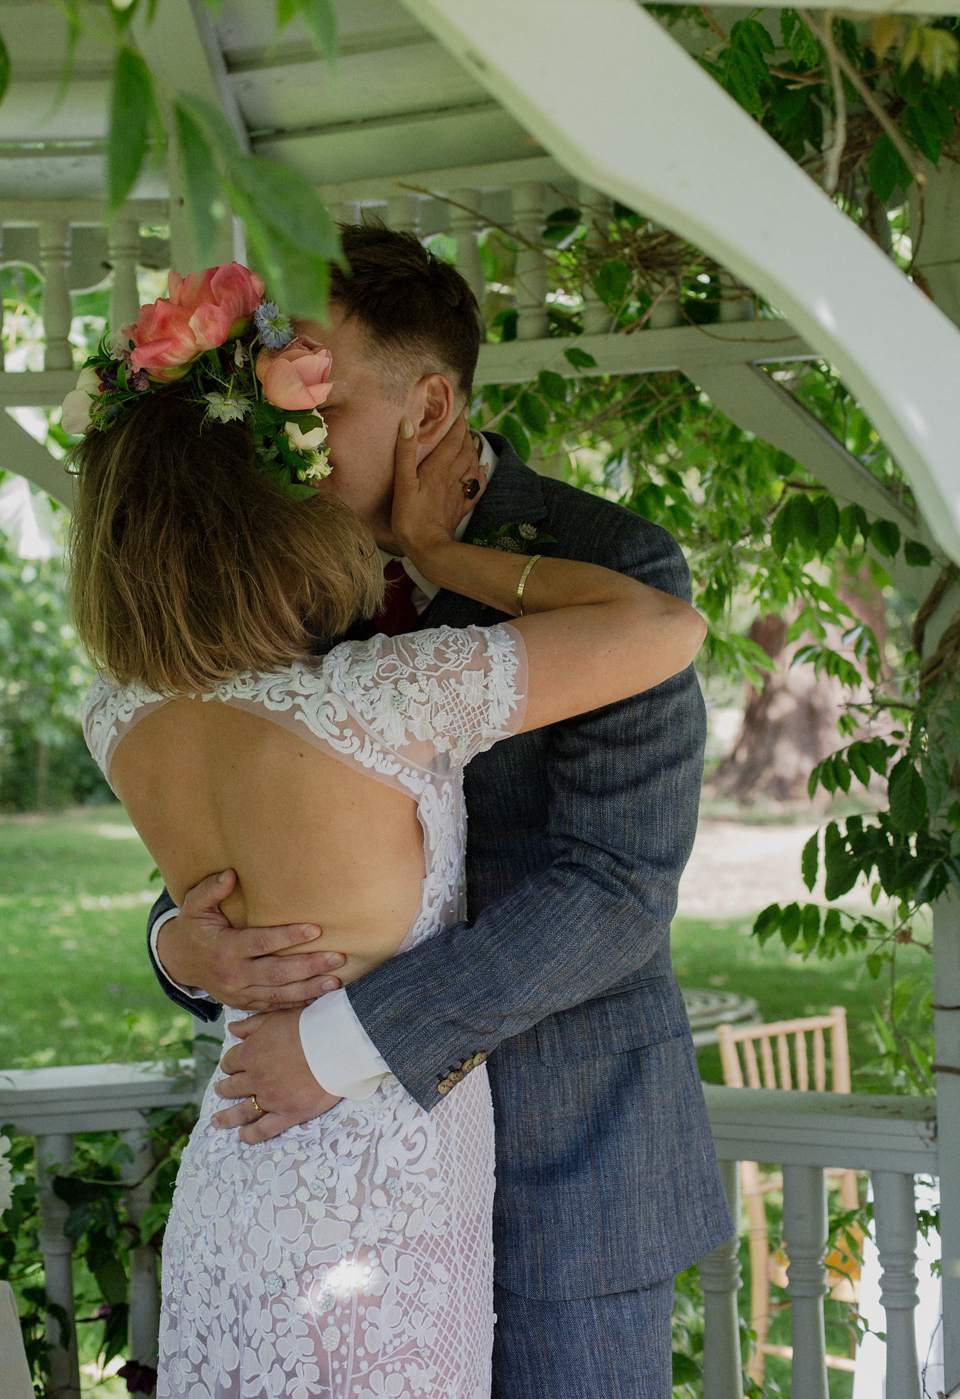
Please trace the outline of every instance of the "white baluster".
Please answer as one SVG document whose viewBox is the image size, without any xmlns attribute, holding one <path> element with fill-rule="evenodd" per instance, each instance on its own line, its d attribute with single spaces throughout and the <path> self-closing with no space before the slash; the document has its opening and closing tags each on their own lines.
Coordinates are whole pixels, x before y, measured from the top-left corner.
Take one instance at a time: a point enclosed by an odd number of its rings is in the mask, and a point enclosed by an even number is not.
<svg viewBox="0 0 960 1399">
<path fill-rule="evenodd" d="M 113 277 L 110 299 L 110 329 L 117 332 L 121 327 L 136 321 L 139 308 L 139 296 L 137 286 L 137 260 L 139 252 L 139 228 L 137 220 L 132 218 L 116 218 L 108 230 L 108 255 L 113 271 Z"/>
<path fill-rule="evenodd" d="M 960 898 L 950 890 L 934 905 L 934 1016 L 936 1060 L 938 1157 L 940 1178 L 944 1370 L 944 1391 L 951 1396 L 960 1385 Z M 927 646 L 935 643 L 942 621 L 932 635 L 928 625 Z"/>
<path fill-rule="evenodd" d="M 735 1235 L 701 1259 L 699 1266 L 700 1284 L 704 1294 L 705 1318 L 703 1364 L 703 1399 L 742 1399 L 743 1388 L 737 1296 L 741 1283 L 741 1270 L 738 1255 L 739 1238 Z M 734 1221 L 740 1221 L 739 1181 L 739 1163 L 722 1161 L 719 1165 Z"/>
<path fill-rule="evenodd" d="M 73 1139 L 71 1135 L 58 1133 L 36 1137 L 36 1167 L 39 1190 L 38 1201 L 40 1218 L 39 1247 L 44 1262 L 46 1298 L 65 1313 L 69 1337 L 66 1349 L 61 1344 L 61 1322 L 49 1312 L 47 1319 L 47 1338 L 49 1346 L 50 1375 L 49 1392 L 61 1399 L 80 1399 L 80 1381 L 77 1349 L 72 1269 L 72 1246 L 63 1231 L 69 1212 L 68 1206 L 55 1195 L 52 1186 L 54 1176 L 69 1169 L 73 1153 Z"/>
<path fill-rule="evenodd" d="M 456 268 L 466 280 L 481 307 L 485 297 L 485 280 L 477 241 L 480 224 L 478 217 L 480 198 L 477 190 L 460 188 L 450 192 L 450 229 L 457 242 Z"/>
<path fill-rule="evenodd" d="M 886 1312 L 886 1399 L 920 1399 L 919 1373 L 914 1314 L 918 1302 L 916 1268 L 916 1223 L 913 1176 L 906 1174 L 876 1171 L 872 1175 L 877 1246 L 881 1265 L 881 1300 Z"/>
<path fill-rule="evenodd" d="M 68 281 L 71 235 L 69 222 L 64 219 L 49 219 L 40 223 L 40 259 L 44 280 L 42 303 L 42 317 L 45 335 L 44 367 L 49 370 L 68 369 L 73 366 L 72 350 L 68 339 L 72 317 L 72 309 Z"/>
<path fill-rule="evenodd" d="M 791 1368 L 791 1399 L 828 1399 L 823 1302 L 827 1290 L 826 1271 L 823 1263 L 827 1239 L 827 1210 L 824 1170 L 818 1166 L 783 1166 L 783 1228 L 785 1249 L 789 1260 L 787 1290 L 791 1300 L 793 1361 Z"/>
<path fill-rule="evenodd" d="M 541 241 L 543 226 L 543 188 L 540 183 L 524 181 L 512 187 L 513 219 L 518 235 L 524 240 L 517 251 L 515 278 L 518 315 L 517 338 L 522 340 L 547 338 L 549 324 L 545 298 L 548 290 L 547 264 Z"/>
<path fill-rule="evenodd" d="M 155 1366 L 158 1349 L 160 1298 L 155 1251 L 145 1242 L 130 1252 L 129 1313 L 129 1357 L 142 1364 Z M 124 1180 L 131 1182 L 131 1188 L 125 1192 L 125 1202 L 130 1219 L 137 1227 L 150 1201 L 153 1179 L 148 1175 L 154 1163 L 154 1154 L 147 1133 L 139 1129 L 124 1133 L 124 1140 L 133 1153 L 133 1161 L 125 1164 L 122 1172 Z"/>
<path fill-rule="evenodd" d="M 582 220 L 587 229 L 586 240 L 588 249 L 595 252 L 602 251 L 604 243 L 603 229 L 612 217 L 612 200 L 587 184 L 580 182 L 578 189 Z M 613 321 L 604 303 L 588 282 L 584 287 L 583 328 L 585 334 L 601 334 L 610 331 Z"/>
<path fill-rule="evenodd" d="M 720 290 L 720 299 L 718 313 L 720 322 L 727 323 L 754 320 L 754 301 L 750 291 L 724 270 L 719 276 Z"/>
<path fill-rule="evenodd" d="M 415 194 L 401 193 L 390 197 L 387 201 L 386 223 L 390 229 L 419 235 L 420 227 L 420 200 Z"/>
</svg>

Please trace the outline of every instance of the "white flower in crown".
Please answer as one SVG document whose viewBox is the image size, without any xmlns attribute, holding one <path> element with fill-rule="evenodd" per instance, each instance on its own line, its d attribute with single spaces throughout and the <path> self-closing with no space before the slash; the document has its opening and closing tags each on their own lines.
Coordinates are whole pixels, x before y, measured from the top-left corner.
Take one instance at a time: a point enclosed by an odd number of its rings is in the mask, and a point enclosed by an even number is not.
<svg viewBox="0 0 960 1399">
<path fill-rule="evenodd" d="M 207 417 L 223 423 L 242 420 L 253 406 L 250 399 L 239 395 L 235 397 L 230 394 L 211 392 L 204 396 L 207 406 Z"/>
<path fill-rule="evenodd" d="M 61 425 L 68 434 L 79 436 L 86 432 L 92 423 L 91 410 L 93 401 L 101 392 L 100 380 L 96 370 L 91 367 L 85 367 L 80 373 L 76 388 L 67 394 L 63 402 L 61 416 Z"/>
<path fill-rule="evenodd" d="M 535 525 L 528 523 L 520 523 L 518 526 L 518 531 L 522 539 L 529 541 L 536 538 L 538 532 Z"/>
<path fill-rule="evenodd" d="M 316 428 L 304 432 L 296 422 L 289 421 L 285 423 L 285 431 L 291 448 L 301 453 L 315 453 L 325 443 L 327 436 L 327 429 L 326 424 L 319 413 L 314 412 L 313 416 L 319 420 Z"/>
</svg>

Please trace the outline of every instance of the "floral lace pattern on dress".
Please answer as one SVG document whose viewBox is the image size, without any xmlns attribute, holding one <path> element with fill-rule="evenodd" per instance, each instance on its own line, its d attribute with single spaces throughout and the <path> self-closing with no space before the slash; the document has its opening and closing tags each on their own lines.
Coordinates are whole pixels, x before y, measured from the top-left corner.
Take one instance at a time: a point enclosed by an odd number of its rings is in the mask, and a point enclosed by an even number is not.
<svg viewBox="0 0 960 1399">
<path fill-rule="evenodd" d="M 223 1103 L 208 1085 L 197 1126 L 183 1157 L 164 1247 L 159 1399 L 489 1399 L 492 1340 L 492 1269 L 493 1121 L 485 1069 L 477 1068 L 428 1115 L 390 1074 L 367 1100 L 343 1100 L 325 1115 L 258 1146 L 245 1146 L 234 1131 L 215 1131 L 209 1119 Z M 521 726 L 525 683 L 523 647 L 517 632 L 502 628 L 440 629 L 338 646 L 321 660 L 304 660 L 275 675 L 242 675 L 202 697 L 238 706 L 294 730 L 321 748 L 414 798 L 423 830 L 426 872 L 418 911 L 402 947 L 407 948 L 459 918 L 465 831 L 461 768 L 470 758 Z M 100 679 L 90 688 L 83 714 L 88 745 L 106 775 L 116 746 L 132 727 L 170 698 Z"/>
</svg>

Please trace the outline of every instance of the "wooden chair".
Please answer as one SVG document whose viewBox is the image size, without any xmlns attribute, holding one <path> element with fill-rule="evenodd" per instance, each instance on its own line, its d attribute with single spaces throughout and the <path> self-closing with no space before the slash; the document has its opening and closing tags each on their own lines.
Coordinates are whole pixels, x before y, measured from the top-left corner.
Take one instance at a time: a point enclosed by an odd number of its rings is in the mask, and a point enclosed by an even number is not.
<svg viewBox="0 0 960 1399">
<path fill-rule="evenodd" d="M 851 1084 L 845 1007 L 836 1006 L 827 1015 L 738 1027 L 721 1024 L 717 1028 L 724 1080 L 726 1086 L 824 1092 L 827 1088 L 827 1047 L 824 1033 L 830 1033 L 831 1087 L 833 1092 L 850 1093 Z M 746 1373 L 756 1383 L 762 1385 L 767 1354 L 792 1355 L 790 1348 L 768 1345 L 770 1283 L 786 1286 L 786 1258 L 782 1250 L 770 1251 L 763 1194 L 782 1187 L 782 1177 L 762 1179 L 757 1162 L 741 1162 L 741 1191 L 748 1218 L 751 1285 L 751 1326 L 757 1336 Z M 859 1293 L 859 1262 L 848 1249 L 837 1248 L 826 1259 L 832 1297 L 856 1303 Z M 839 1177 L 842 1204 L 847 1210 L 859 1208 L 858 1178 L 854 1170 L 827 1170 L 827 1176 Z M 827 1356 L 827 1365 L 848 1370 L 853 1363 L 843 1357 Z M 811 1064 L 806 1035 L 812 1038 L 812 1085 L 810 1077 Z"/>
</svg>

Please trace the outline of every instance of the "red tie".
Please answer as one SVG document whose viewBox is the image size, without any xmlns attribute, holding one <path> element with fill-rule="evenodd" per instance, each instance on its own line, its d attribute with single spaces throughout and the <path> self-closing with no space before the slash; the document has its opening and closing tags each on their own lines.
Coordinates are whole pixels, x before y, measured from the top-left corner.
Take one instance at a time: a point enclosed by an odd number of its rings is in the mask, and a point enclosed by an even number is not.
<svg viewBox="0 0 960 1399">
<path fill-rule="evenodd" d="M 387 584 L 383 605 L 373 618 L 377 632 L 393 636 L 414 630 L 417 626 L 419 615 L 411 597 L 416 585 L 399 560 L 393 559 L 385 566 L 384 575 Z"/>
</svg>

